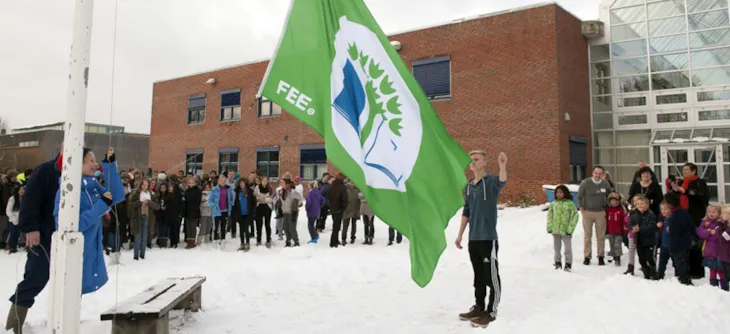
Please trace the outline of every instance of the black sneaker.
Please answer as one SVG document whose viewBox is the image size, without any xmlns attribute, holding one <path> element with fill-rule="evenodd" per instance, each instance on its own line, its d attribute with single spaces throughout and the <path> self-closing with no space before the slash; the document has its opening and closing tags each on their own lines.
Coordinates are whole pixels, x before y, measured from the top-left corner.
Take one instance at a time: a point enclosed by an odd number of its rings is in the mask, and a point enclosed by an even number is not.
<svg viewBox="0 0 730 334">
<path fill-rule="evenodd" d="M 459 314 L 459 319 L 463 321 L 470 321 L 481 317 L 485 315 L 483 307 L 474 304 L 468 312 Z"/>
<path fill-rule="evenodd" d="M 583 264 L 587 266 L 590 265 L 590 260 L 591 262 L 590 258 L 585 258 L 583 262 Z"/>
<path fill-rule="evenodd" d="M 345 240 L 344 239 L 341 243 L 342 246 L 346 246 L 347 245 L 347 241 Z"/>
<path fill-rule="evenodd" d="M 629 275 L 634 276 L 634 272 L 635 268 L 634 265 L 630 264 L 629 263 L 627 270 L 623 273 L 625 275 Z"/>
<path fill-rule="evenodd" d="M 562 269 L 562 263 L 560 262 L 555 262 L 554 265 L 554 269 L 557 270 L 558 270 Z"/>
<path fill-rule="evenodd" d="M 566 263 L 564 269 L 564 271 L 569 272 L 573 271 L 572 270 L 572 264 L 570 263 Z"/>
<path fill-rule="evenodd" d="M 389 242 L 387 246 L 392 246 L 393 245 L 393 241 L 392 240 L 390 241 Z"/>
<path fill-rule="evenodd" d="M 605 264 L 604 257 L 598 257 L 598 265 L 601 266 L 605 266 Z"/>
</svg>

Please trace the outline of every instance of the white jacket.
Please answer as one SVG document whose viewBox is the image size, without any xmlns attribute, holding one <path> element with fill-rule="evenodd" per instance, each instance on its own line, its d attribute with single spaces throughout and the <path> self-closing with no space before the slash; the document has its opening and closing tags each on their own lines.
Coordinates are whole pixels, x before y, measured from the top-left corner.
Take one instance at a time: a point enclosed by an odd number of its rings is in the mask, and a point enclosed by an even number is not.
<svg viewBox="0 0 730 334">
<path fill-rule="evenodd" d="M 11 196 L 8 200 L 6 210 L 6 215 L 8 216 L 9 220 L 12 224 L 17 226 L 18 224 L 19 211 L 13 211 L 13 209 L 15 202 L 15 198 Z"/>
</svg>

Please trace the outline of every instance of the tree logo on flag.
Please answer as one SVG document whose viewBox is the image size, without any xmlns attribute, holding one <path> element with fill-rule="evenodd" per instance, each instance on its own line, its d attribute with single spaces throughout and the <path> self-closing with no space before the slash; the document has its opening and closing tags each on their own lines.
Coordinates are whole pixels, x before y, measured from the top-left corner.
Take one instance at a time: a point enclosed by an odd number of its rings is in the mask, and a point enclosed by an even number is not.
<svg viewBox="0 0 730 334">
<path fill-rule="evenodd" d="M 334 46 L 336 51 L 331 77 L 332 97 L 332 119 L 333 131 L 350 156 L 360 164 L 368 185 L 372 187 L 405 191 L 405 182 L 413 169 L 420 148 L 422 129 L 419 105 L 377 35 L 364 26 L 350 21 L 344 16 L 340 18 L 340 30 L 336 33 Z"/>
</svg>

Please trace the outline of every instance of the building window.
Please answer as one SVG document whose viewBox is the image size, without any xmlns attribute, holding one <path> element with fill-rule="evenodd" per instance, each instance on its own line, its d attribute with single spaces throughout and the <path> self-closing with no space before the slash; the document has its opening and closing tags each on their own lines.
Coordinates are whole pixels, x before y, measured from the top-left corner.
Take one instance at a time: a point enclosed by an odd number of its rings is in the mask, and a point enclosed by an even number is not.
<svg viewBox="0 0 730 334">
<path fill-rule="evenodd" d="M 35 147 L 39 146 L 39 141 L 23 141 L 25 142 L 20 142 L 18 145 L 18 147 Z"/>
<path fill-rule="evenodd" d="M 303 180 L 314 180 L 321 176 L 323 173 L 327 172 L 327 159 L 324 144 L 320 145 L 304 145 L 300 146 L 300 174 Z"/>
<path fill-rule="evenodd" d="M 189 151 L 185 151 L 186 155 L 185 166 L 186 175 L 202 175 L 203 171 L 203 150 L 193 150 Z"/>
<path fill-rule="evenodd" d="M 264 98 L 259 98 L 258 103 L 258 117 L 262 117 L 281 116 L 281 107 L 269 100 Z"/>
<path fill-rule="evenodd" d="M 218 173 L 219 175 L 226 171 L 232 170 L 238 173 L 238 159 L 239 151 L 236 147 L 232 149 L 223 149 L 219 150 L 218 169 Z"/>
<path fill-rule="evenodd" d="M 241 89 L 229 89 L 231 90 L 221 91 L 221 104 L 220 121 L 226 121 L 239 120 L 241 116 Z"/>
<path fill-rule="evenodd" d="M 188 124 L 200 124 L 204 123 L 205 119 L 206 95 L 204 94 L 197 95 L 188 97 Z"/>
<path fill-rule="evenodd" d="M 451 83 L 450 68 L 450 57 L 447 56 L 417 61 L 413 61 L 413 72 L 414 76 L 429 99 L 447 99 L 451 97 L 450 87 Z"/>
<path fill-rule="evenodd" d="M 575 137 L 571 136 L 569 144 L 570 158 L 570 171 L 571 183 L 576 184 L 580 183 L 586 176 L 587 154 L 587 138 Z"/>
<path fill-rule="evenodd" d="M 256 167 L 258 175 L 265 176 L 271 178 L 279 178 L 279 147 L 261 147 L 257 148 Z"/>
</svg>

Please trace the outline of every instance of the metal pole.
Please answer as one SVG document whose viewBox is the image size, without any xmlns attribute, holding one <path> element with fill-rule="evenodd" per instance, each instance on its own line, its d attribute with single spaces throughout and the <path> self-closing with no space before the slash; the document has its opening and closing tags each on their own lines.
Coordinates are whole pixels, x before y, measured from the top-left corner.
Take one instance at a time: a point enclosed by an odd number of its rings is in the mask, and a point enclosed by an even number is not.
<svg viewBox="0 0 730 334">
<path fill-rule="evenodd" d="M 59 208 L 58 229 L 53 235 L 52 241 L 50 283 L 50 305 L 48 324 L 50 331 L 55 334 L 80 334 L 80 309 L 84 237 L 78 230 L 81 188 L 85 123 L 92 29 L 93 0 L 75 0 L 75 9 L 72 41 L 69 65 L 70 69 L 67 96 L 67 114 L 64 129 L 64 146 Z"/>
</svg>

